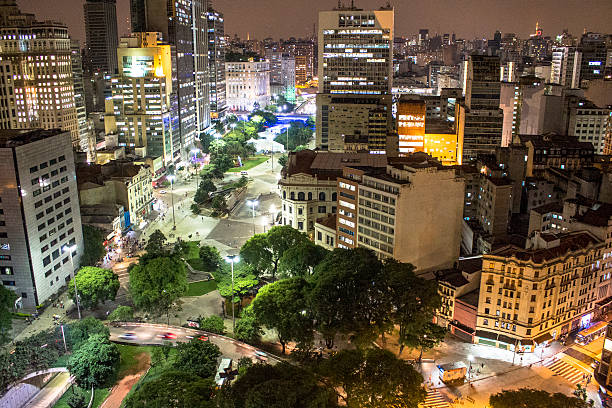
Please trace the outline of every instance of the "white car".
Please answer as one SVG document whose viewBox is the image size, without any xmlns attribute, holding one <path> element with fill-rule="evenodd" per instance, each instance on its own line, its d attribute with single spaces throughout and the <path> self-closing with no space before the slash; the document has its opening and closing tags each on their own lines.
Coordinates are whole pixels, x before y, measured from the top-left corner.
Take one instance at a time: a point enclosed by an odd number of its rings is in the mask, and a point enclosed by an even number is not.
<svg viewBox="0 0 612 408">
<path fill-rule="evenodd" d="M 165 190 L 160 190 L 159 194 L 160 193 L 161 194 L 165 194 L 168 192 Z"/>
<path fill-rule="evenodd" d="M 127 340 L 135 340 L 136 338 L 136 334 L 132 332 L 128 332 L 119 336 L 120 339 Z"/>
</svg>

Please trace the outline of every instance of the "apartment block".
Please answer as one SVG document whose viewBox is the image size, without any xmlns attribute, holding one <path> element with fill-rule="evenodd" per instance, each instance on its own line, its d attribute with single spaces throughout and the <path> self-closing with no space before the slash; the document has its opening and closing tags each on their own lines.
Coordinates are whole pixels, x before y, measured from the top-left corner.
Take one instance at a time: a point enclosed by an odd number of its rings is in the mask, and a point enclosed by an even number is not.
<svg viewBox="0 0 612 408">
<path fill-rule="evenodd" d="M 568 135 L 577 137 L 580 142 L 592 143 L 594 149 L 594 153 L 600 155 L 604 154 L 605 140 L 612 111 L 608 108 L 600 108 L 586 99 L 576 101 L 570 106 L 569 113 Z"/>
<path fill-rule="evenodd" d="M 73 273 L 72 266 L 77 270 L 83 249 L 83 242 L 71 134 L 60 130 L 39 130 L 0 130 L 1 184 L 4 188 L 0 192 L 0 272 L 3 285 L 12 290 L 20 297 L 24 308 L 31 311 L 66 285 Z M 69 254 L 62 248 L 73 245 L 77 247 L 71 264 Z"/>
</svg>

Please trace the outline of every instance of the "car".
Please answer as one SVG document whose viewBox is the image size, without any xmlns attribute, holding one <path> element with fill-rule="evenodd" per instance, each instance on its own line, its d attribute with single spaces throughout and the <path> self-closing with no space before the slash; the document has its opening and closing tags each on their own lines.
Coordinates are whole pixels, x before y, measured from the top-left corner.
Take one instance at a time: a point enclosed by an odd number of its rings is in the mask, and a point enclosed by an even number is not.
<svg viewBox="0 0 612 408">
<path fill-rule="evenodd" d="M 119 338 L 123 340 L 135 340 L 137 337 L 135 333 L 131 332 L 127 332 L 120 335 Z"/>
<path fill-rule="evenodd" d="M 172 340 L 177 338 L 177 335 L 173 333 L 169 332 L 167 332 L 158 336 L 163 339 L 165 339 Z"/>
<path fill-rule="evenodd" d="M 241 171 L 240 174 L 243 175 L 248 175 L 248 172 L 246 171 Z"/>
<path fill-rule="evenodd" d="M 160 190 L 159 193 L 161 194 L 165 194 L 168 192 L 165 190 Z"/>
</svg>

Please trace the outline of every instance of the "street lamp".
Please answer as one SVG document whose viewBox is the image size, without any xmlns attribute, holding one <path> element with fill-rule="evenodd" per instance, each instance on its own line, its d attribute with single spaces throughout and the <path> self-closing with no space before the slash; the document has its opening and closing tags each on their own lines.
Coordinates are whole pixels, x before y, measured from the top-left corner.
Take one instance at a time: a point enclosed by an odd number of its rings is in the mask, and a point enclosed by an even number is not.
<svg viewBox="0 0 612 408">
<path fill-rule="evenodd" d="M 255 213 L 255 207 L 259 204 L 257 200 L 248 200 L 247 203 L 252 208 L 252 212 L 253 230 L 253 234 L 254 236 L 256 232 L 255 227 L 255 219 L 254 221 Z"/>
<path fill-rule="evenodd" d="M 175 175 L 168 175 L 167 178 L 171 183 L 171 200 L 172 206 L 173 226 L 173 230 L 177 229 L 176 228 L 175 219 L 175 214 L 173 198 L 173 183 L 175 179 Z"/>
<path fill-rule="evenodd" d="M 233 332 L 235 332 L 235 318 L 234 303 L 235 305 L 234 298 L 234 264 L 239 262 L 240 260 L 239 256 L 237 255 L 233 255 L 235 256 L 227 256 L 225 257 L 225 261 L 231 264 L 231 271 L 232 289 L 231 293 L 232 311 L 232 322 Z"/>
<path fill-rule="evenodd" d="M 62 252 L 68 252 L 69 254 L 70 264 L 70 268 L 73 280 L 75 292 L 75 296 L 79 319 L 81 319 L 80 303 L 77 289 L 76 280 L 74 272 L 74 268 L 73 261 L 72 252 L 76 250 L 78 246 L 74 245 L 70 246 L 64 245 L 62 248 Z"/>
<path fill-rule="evenodd" d="M 474 359 L 475 358 L 471 355 L 468 355 L 469 366 L 468 373 L 468 383 L 471 384 L 471 379 L 472 363 Z"/>
</svg>

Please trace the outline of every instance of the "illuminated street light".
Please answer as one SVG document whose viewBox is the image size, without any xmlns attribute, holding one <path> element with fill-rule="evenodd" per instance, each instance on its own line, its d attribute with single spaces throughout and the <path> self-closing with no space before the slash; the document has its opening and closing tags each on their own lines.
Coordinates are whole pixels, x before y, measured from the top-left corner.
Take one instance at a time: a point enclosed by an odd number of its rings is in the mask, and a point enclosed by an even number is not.
<svg viewBox="0 0 612 408">
<path fill-rule="evenodd" d="M 253 230 L 253 234 L 254 236 L 256 232 L 255 227 L 255 219 L 254 221 L 255 213 L 255 207 L 259 204 L 257 200 L 248 200 L 247 203 L 252 209 Z"/>
<path fill-rule="evenodd" d="M 232 290 L 231 294 L 232 310 L 232 320 L 233 334 L 235 331 L 235 320 L 234 303 L 235 305 L 234 298 L 234 264 L 239 262 L 240 260 L 239 256 L 237 255 L 233 255 L 235 256 L 227 256 L 225 257 L 225 261 L 231 264 L 231 272 Z"/>
</svg>

